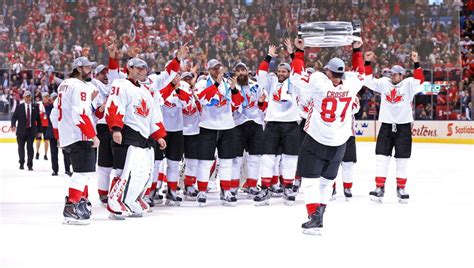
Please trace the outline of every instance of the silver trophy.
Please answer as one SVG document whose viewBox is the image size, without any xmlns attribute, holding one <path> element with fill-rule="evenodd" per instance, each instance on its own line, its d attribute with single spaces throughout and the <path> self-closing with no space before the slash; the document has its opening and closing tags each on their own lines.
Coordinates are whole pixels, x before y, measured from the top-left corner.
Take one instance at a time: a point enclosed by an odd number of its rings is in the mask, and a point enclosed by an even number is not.
<svg viewBox="0 0 474 268">
<path fill-rule="evenodd" d="M 355 41 L 361 41 L 361 25 L 360 21 L 349 22 L 339 21 L 320 21 L 316 22 L 311 22 L 300 24 L 298 27 L 298 36 L 304 40 L 305 46 L 312 47 L 334 47 L 351 45 Z"/>
</svg>

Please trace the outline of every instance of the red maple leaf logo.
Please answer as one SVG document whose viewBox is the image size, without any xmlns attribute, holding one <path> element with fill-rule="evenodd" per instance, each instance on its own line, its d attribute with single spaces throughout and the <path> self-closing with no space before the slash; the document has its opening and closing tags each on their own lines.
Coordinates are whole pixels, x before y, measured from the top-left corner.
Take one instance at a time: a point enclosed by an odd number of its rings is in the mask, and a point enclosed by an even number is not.
<svg viewBox="0 0 474 268">
<path fill-rule="evenodd" d="M 117 126 L 118 127 L 123 127 L 123 119 L 124 115 L 120 114 L 118 111 L 118 105 L 117 107 L 113 101 L 112 101 L 107 111 L 107 113 L 105 117 L 107 124 L 111 127 Z"/>
<path fill-rule="evenodd" d="M 165 101 L 164 105 L 168 107 L 172 108 L 176 106 L 177 105 L 168 101 Z"/>
<path fill-rule="evenodd" d="M 79 124 L 76 126 L 80 128 L 82 133 L 89 138 L 91 138 L 95 136 L 96 135 L 95 132 L 93 125 L 90 119 L 86 113 L 85 112 L 85 108 L 80 116 Z"/>
<path fill-rule="evenodd" d="M 281 100 L 281 86 L 273 95 L 273 100 L 277 102 L 280 102 Z"/>
<path fill-rule="evenodd" d="M 246 97 L 248 101 L 248 104 L 246 108 L 252 108 L 255 106 L 255 102 L 256 101 L 252 100 L 252 96 L 247 94 L 246 93 Z"/>
<path fill-rule="evenodd" d="M 386 99 L 389 103 L 394 104 L 401 102 L 403 99 L 403 95 L 399 95 L 395 88 L 393 88 L 390 92 L 390 94 L 386 94 Z"/>
<path fill-rule="evenodd" d="M 183 114 L 190 115 L 191 115 L 197 112 L 197 108 L 193 107 L 192 103 L 191 105 L 190 103 L 187 107 L 182 110 Z"/>
<path fill-rule="evenodd" d="M 226 105 L 227 104 L 227 100 L 225 99 L 224 95 L 222 95 L 218 90 L 217 94 L 219 98 L 219 103 L 216 104 L 217 107 L 221 107 Z"/>
<path fill-rule="evenodd" d="M 142 98 L 139 105 L 135 106 L 135 114 L 139 115 L 143 117 L 147 117 L 149 115 L 149 111 L 150 111 L 145 100 Z"/>
</svg>

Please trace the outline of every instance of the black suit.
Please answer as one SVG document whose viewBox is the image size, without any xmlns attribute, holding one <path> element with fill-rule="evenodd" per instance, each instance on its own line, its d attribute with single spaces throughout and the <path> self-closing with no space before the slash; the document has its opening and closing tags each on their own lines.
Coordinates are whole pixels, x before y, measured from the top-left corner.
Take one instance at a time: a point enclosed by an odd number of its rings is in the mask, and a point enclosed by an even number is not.
<svg viewBox="0 0 474 268">
<path fill-rule="evenodd" d="M 27 146 L 27 151 L 28 157 L 27 164 L 28 168 L 32 168 L 33 164 L 33 158 L 34 154 L 33 143 L 36 136 L 38 130 L 38 126 L 41 126 L 41 123 L 39 113 L 39 109 L 37 105 L 31 103 L 30 117 L 30 123 L 28 128 L 27 119 L 27 113 L 25 107 L 25 103 L 21 103 L 15 110 L 12 117 L 11 122 L 12 127 L 16 126 L 16 133 L 18 146 L 19 162 L 22 167 L 25 161 L 25 142 Z M 16 125 L 18 121 L 18 127 Z"/>
</svg>

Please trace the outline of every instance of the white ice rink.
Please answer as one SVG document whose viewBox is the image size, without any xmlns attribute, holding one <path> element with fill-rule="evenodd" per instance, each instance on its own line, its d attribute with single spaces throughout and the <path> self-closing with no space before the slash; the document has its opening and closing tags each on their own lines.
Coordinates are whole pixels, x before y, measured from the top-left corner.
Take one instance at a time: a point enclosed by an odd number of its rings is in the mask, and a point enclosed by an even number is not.
<svg viewBox="0 0 474 268">
<path fill-rule="evenodd" d="M 414 144 L 407 189 L 412 197 L 407 205 L 398 204 L 395 193 L 394 160 L 391 164 L 384 205 L 369 202 L 368 194 L 374 187 L 375 143 L 357 143 L 359 161 L 356 168 L 353 192 L 355 196 L 351 202 L 345 202 L 342 196 L 342 184 L 338 178 L 338 197 L 328 205 L 325 216 L 323 237 L 302 235 L 300 226 L 306 219 L 306 211 L 301 194 L 293 207 L 285 206 L 281 199 L 272 199 L 270 207 L 255 207 L 250 200 L 239 200 L 236 208 L 220 207 L 217 193 L 211 194 L 208 206 L 200 209 L 194 202 L 183 202 L 181 207 L 155 207 L 153 212 L 143 218 L 110 221 L 104 208 L 100 207 L 96 190 L 97 179 L 90 181 L 90 198 L 93 204 L 92 223 L 88 226 L 62 226 L 62 212 L 68 181 L 60 159 L 60 177 L 51 177 L 50 161 L 34 160 L 34 172 L 18 169 L 17 144 L 0 144 L 0 165 L 1 169 L 0 192 L 0 267 L 266 267 L 474 267 L 474 219 L 474 147 L 468 145 Z"/>
</svg>

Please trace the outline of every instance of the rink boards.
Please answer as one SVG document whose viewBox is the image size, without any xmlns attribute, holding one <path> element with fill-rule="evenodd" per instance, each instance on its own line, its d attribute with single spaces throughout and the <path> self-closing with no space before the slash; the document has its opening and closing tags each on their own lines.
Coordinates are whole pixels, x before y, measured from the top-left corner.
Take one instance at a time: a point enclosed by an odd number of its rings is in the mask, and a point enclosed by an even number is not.
<svg viewBox="0 0 474 268">
<path fill-rule="evenodd" d="M 464 144 L 474 144 L 474 121 L 414 121 L 412 128 L 413 138 L 414 142 L 447 143 Z M 381 123 L 371 120 L 357 120 L 355 126 L 357 141 L 375 141 Z M 15 134 L 11 129 L 9 121 L 0 121 L 0 142 L 15 142 L 16 140 Z"/>
</svg>

